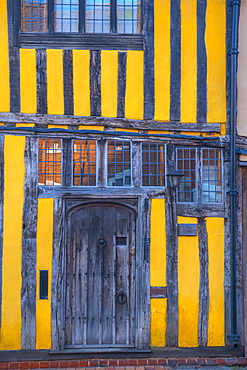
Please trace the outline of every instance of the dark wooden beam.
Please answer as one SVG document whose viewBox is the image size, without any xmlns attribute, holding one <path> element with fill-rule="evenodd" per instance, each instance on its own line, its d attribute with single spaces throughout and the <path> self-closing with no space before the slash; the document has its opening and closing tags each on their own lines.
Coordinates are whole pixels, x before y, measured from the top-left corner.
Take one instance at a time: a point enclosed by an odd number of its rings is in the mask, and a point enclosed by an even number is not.
<svg viewBox="0 0 247 370">
<path fill-rule="evenodd" d="M 204 0 L 198 0 L 197 5 L 197 122 L 206 122 L 207 118 L 207 61 L 205 40 L 206 18 L 206 9 L 207 5 Z"/>
<path fill-rule="evenodd" d="M 205 218 L 198 218 L 198 232 L 199 246 L 200 268 L 200 283 L 199 306 L 199 315 L 198 338 L 198 342 L 200 346 L 207 346 L 208 336 L 208 323 L 209 301 L 209 292 L 208 269 L 208 238 L 206 226 L 206 222 Z"/>
<path fill-rule="evenodd" d="M 105 126 L 115 128 L 129 129 L 152 130 L 160 130 L 176 132 L 188 132 L 215 133 L 220 133 L 220 123 L 181 123 L 172 121 L 168 122 L 160 122 L 152 120 L 133 120 L 122 118 L 107 118 L 96 116 L 85 117 L 85 116 L 56 115 L 40 114 L 9 113 L 8 113 L 0 113 L 0 121 L 6 123 L 30 123 L 39 124 L 39 126 L 50 124 L 55 124 L 69 126 L 85 125 L 98 126 Z"/>
<path fill-rule="evenodd" d="M 21 296 L 22 318 L 22 349 L 36 349 L 36 242 L 37 220 L 37 164 L 38 142 L 36 138 L 26 138 L 25 157 L 25 161 L 26 171 L 24 193 L 25 191 L 25 196 L 23 212 L 22 252 L 22 283 Z"/>
</svg>

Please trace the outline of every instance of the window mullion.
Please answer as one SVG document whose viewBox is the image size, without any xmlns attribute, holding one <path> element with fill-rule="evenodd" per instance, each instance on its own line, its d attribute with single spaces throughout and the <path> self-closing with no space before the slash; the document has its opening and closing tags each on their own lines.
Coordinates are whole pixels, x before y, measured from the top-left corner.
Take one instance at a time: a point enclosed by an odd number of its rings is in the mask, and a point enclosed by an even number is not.
<svg viewBox="0 0 247 370">
<path fill-rule="evenodd" d="M 202 174 L 202 152 L 201 148 L 197 148 L 196 151 L 197 151 L 196 158 L 197 164 L 196 162 L 197 172 L 197 192 L 198 190 L 197 199 L 198 197 L 197 202 L 201 204 L 202 202 L 202 185 L 203 181 Z"/>
<path fill-rule="evenodd" d="M 48 32 L 54 32 L 54 0 L 48 0 Z"/>
<path fill-rule="evenodd" d="M 111 12 L 110 21 L 110 28 L 111 28 L 110 32 L 113 33 L 117 33 L 117 0 L 111 0 L 110 5 Z"/>
<path fill-rule="evenodd" d="M 81 33 L 85 33 L 85 23 L 86 7 L 86 0 L 79 0 L 79 32 Z"/>
</svg>

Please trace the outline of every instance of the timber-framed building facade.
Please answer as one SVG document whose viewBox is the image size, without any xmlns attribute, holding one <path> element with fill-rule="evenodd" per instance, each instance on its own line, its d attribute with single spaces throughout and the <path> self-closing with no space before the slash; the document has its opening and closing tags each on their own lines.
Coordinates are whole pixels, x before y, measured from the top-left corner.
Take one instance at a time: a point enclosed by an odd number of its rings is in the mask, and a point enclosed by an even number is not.
<svg viewBox="0 0 247 370">
<path fill-rule="evenodd" d="M 0 268 L 0 350 L 47 350 L 51 353 L 129 351 L 148 351 L 153 347 L 225 347 L 229 345 L 231 305 L 229 217 L 229 116 L 230 99 L 227 89 L 230 85 L 228 51 L 231 47 L 231 1 L 198 0 L 0 0 L 0 71 L 0 177 Z M 184 176 L 178 189 L 170 186 L 166 175 L 179 170 Z M 242 311 L 241 260 L 239 256 L 237 274 L 239 283 L 237 297 L 239 310 Z M 244 345 L 243 314 L 237 313 L 239 344 Z"/>
</svg>

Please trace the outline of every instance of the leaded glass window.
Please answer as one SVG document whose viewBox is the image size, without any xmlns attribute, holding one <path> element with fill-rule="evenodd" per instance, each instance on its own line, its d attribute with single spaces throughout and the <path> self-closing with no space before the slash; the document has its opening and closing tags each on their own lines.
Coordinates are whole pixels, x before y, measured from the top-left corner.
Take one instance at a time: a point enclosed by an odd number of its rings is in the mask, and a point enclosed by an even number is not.
<svg viewBox="0 0 247 370">
<path fill-rule="evenodd" d="M 221 203 L 222 201 L 222 179 L 221 156 L 221 149 L 203 148 L 202 151 L 202 196 L 203 202 L 208 203 L 208 202 Z"/>
<path fill-rule="evenodd" d="M 131 186 L 131 149 L 130 142 L 122 141 L 108 141 L 108 151 L 107 155 L 108 159 L 108 171 L 107 186 Z"/>
<path fill-rule="evenodd" d="M 22 0 L 21 13 L 21 30 L 24 32 L 46 32 L 47 30 L 47 0 Z"/>
<path fill-rule="evenodd" d="M 141 0 L 21 0 L 21 32 L 34 32 L 38 33 L 43 32 L 76 33 L 100 33 L 141 34 Z"/>
<path fill-rule="evenodd" d="M 61 172 L 62 152 L 61 139 L 39 139 L 39 152 L 38 175 L 38 179 L 39 185 L 49 185 L 47 186 L 61 185 Z"/>
<path fill-rule="evenodd" d="M 165 148 L 164 144 L 152 143 L 142 143 L 142 186 L 165 186 Z"/>
<path fill-rule="evenodd" d="M 73 143 L 73 185 L 80 186 L 95 186 L 96 184 L 96 140 L 74 140 Z"/>
<path fill-rule="evenodd" d="M 197 202 L 197 166 L 196 149 L 192 148 L 177 148 L 177 170 L 181 171 L 185 175 L 182 179 L 180 186 L 178 190 L 178 202 Z"/>
</svg>

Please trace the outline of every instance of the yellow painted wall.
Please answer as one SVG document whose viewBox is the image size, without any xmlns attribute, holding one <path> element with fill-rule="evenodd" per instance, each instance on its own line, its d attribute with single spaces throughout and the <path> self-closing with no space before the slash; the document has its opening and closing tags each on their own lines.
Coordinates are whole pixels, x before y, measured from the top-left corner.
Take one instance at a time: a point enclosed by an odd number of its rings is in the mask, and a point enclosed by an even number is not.
<svg viewBox="0 0 247 370">
<path fill-rule="evenodd" d="M 101 53 L 101 104 L 102 116 L 107 117 L 117 117 L 117 107 L 118 85 L 118 51 L 109 51 L 103 50 Z"/>
<path fill-rule="evenodd" d="M 179 236 L 178 239 L 178 323 L 178 345 L 181 347 L 194 347 L 198 346 L 198 326 L 199 304 L 199 292 L 200 270 L 198 236 Z M 178 217 L 178 223 L 187 224 L 197 224 L 197 219 L 185 217 Z"/>
<path fill-rule="evenodd" d="M 52 292 L 51 288 L 52 274 L 52 252 L 53 230 L 53 219 L 54 199 L 39 199 L 38 202 L 37 234 L 37 290 L 36 313 L 36 348 L 39 349 L 51 348 L 51 296 Z M 40 292 L 39 289 L 40 270 L 48 270 L 48 300 L 40 300 L 39 297 Z"/>
<path fill-rule="evenodd" d="M 166 286 L 166 230 L 165 207 L 165 199 L 152 199 L 151 206 L 151 214 L 150 237 L 150 286 Z M 165 346 L 166 324 L 167 300 L 166 298 L 161 298 L 157 299 L 151 299 L 151 345 L 156 346 Z"/>
<path fill-rule="evenodd" d="M 144 74 L 143 76 L 144 70 L 144 56 L 142 51 L 128 51 L 127 56 L 126 84 L 125 112 L 125 118 L 132 119 L 143 119 L 144 107 Z"/>
<path fill-rule="evenodd" d="M 0 69 L 1 73 L 0 84 L 0 112 L 8 112 L 10 109 L 10 93 L 9 70 L 9 65 L 8 42 L 8 35 L 7 12 L 7 0 L 1 0 L 0 3 L 0 56 L 1 54 L 0 61 Z"/>
<path fill-rule="evenodd" d="M 206 26 L 205 36 L 207 60 L 207 76 L 208 98 L 208 116 L 207 118 L 208 122 L 226 122 L 226 4 L 225 0 L 218 1 L 214 0 L 208 0 L 207 3 Z"/>
<path fill-rule="evenodd" d="M 74 115 L 83 116 L 90 116 L 90 52 L 87 50 L 73 50 L 73 78 L 74 100 Z"/>
<path fill-rule="evenodd" d="M 63 50 L 56 50 L 48 49 L 47 52 L 47 96 L 48 114 L 64 114 L 64 97 L 63 76 Z"/>
<path fill-rule="evenodd" d="M 2 325 L 0 334 L 0 350 L 8 350 L 21 349 L 21 285 L 22 243 L 22 220 L 24 200 L 24 192 L 25 170 L 24 159 L 25 137 L 19 136 L 5 136 L 4 159 L 4 214 L 3 227 L 4 231 L 3 240 L 2 280 Z"/>
<path fill-rule="evenodd" d="M 225 328 L 224 294 L 224 218 L 207 218 L 206 221 L 208 235 L 209 273 L 209 312 L 208 335 L 208 346 L 225 346 L 225 333 L 224 326 Z"/>
<path fill-rule="evenodd" d="M 155 120 L 165 121 L 169 121 L 170 117 L 170 0 L 154 0 L 155 21 L 154 26 L 154 40 L 155 60 L 154 58 L 155 74 Z"/>
<path fill-rule="evenodd" d="M 181 122 L 196 122 L 197 102 L 197 0 L 182 0 L 181 3 Z"/>
<path fill-rule="evenodd" d="M 20 108 L 22 113 L 36 113 L 37 100 L 36 97 L 37 93 L 36 88 L 36 49 L 20 49 L 20 101 L 21 103 Z"/>
</svg>

